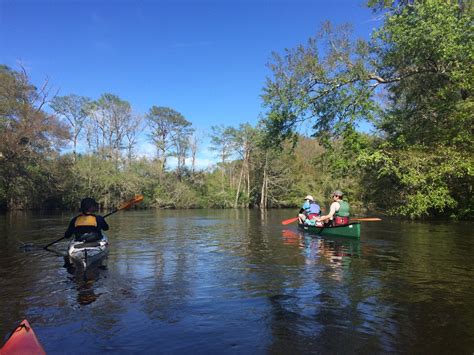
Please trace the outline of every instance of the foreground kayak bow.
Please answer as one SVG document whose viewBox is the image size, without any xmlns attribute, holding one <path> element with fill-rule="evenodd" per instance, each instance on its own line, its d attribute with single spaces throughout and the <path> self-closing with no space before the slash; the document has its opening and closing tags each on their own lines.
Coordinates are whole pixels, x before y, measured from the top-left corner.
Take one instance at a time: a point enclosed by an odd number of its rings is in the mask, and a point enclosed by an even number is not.
<svg viewBox="0 0 474 355">
<path fill-rule="evenodd" d="M 27 320 L 23 320 L 20 324 L 12 333 L 8 339 L 5 344 L 0 350 L 0 355 L 44 355 L 46 354 L 42 346 L 36 336 L 33 330 Z"/>
</svg>

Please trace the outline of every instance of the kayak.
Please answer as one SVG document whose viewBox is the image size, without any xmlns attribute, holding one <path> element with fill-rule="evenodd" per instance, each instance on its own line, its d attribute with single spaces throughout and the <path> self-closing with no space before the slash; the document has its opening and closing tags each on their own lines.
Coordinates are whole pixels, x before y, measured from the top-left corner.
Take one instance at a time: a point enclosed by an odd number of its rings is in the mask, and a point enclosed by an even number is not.
<svg viewBox="0 0 474 355">
<path fill-rule="evenodd" d="M 5 344 L 0 350 L 0 355 L 45 355 L 46 353 L 43 348 L 30 325 L 27 320 L 23 320 L 20 324 L 12 333 L 8 339 Z"/>
<path fill-rule="evenodd" d="M 95 241 L 90 242 L 76 241 L 73 239 L 70 243 L 68 247 L 68 254 L 70 263 L 76 266 L 85 270 L 90 266 L 97 263 L 107 256 L 109 251 L 109 245 L 107 236 L 103 235 L 102 239 Z"/>
<path fill-rule="evenodd" d="M 340 225 L 331 227 L 323 227 L 300 224 L 298 225 L 300 229 L 320 235 L 325 236 L 333 236 L 346 237 L 358 239 L 360 238 L 360 223 L 355 222 L 344 225 Z"/>
</svg>

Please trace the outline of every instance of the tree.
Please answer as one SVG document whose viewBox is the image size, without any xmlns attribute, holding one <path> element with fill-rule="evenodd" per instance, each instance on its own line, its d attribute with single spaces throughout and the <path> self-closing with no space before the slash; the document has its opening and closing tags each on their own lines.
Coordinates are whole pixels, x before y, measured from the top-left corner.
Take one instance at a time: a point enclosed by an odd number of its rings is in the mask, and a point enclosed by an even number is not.
<svg viewBox="0 0 474 355">
<path fill-rule="evenodd" d="M 474 75 L 472 68 L 474 49 L 473 13 L 453 2 L 439 1 L 428 1 L 408 6 L 387 18 L 385 25 L 375 35 L 375 50 L 387 75 L 399 79 L 387 87 L 389 105 L 377 125 L 386 135 L 387 141 L 377 147 L 376 152 L 363 154 L 359 162 L 370 171 L 375 168 L 384 183 L 387 177 L 398 188 L 393 193 L 396 199 L 390 211 L 413 217 L 436 215 L 454 215 L 465 217 L 473 214 L 474 204 L 472 196 L 473 164 L 473 138 L 471 129 L 474 125 L 472 111 L 474 107 L 473 93 Z M 385 158 L 382 166 L 378 160 L 381 156 Z"/>
<path fill-rule="evenodd" d="M 291 149 L 284 151 L 280 149 L 263 144 L 259 144 L 259 148 L 256 152 L 255 159 L 257 163 L 255 175 L 259 184 L 255 187 L 258 191 L 256 198 L 256 203 L 260 209 L 265 209 L 280 206 L 288 206 L 285 200 L 289 196 L 296 179 L 293 162 L 294 156 Z"/>
<path fill-rule="evenodd" d="M 374 36 L 374 51 L 379 59 L 379 65 L 383 70 L 383 75 L 392 79 L 387 88 L 389 105 L 378 125 L 396 145 L 421 145 L 427 147 L 435 147 L 443 145 L 471 146 L 472 134 L 464 128 L 472 125 L 472 117 L 474 74 L 471 65 L 474 59 L 474 33 L 472 25 L 473 15 L 461 14 L 458 5 L 444 1 L 427 1 L 404 8 L 400 13 L 388 17 L 385 24 Z"/>
<path fill-rule="evenodd" d="M 200 141 L 196 133 L 193 133 L 189 138 L 189 146 L 191 153 L 191 173 L 194 174 L 195 172 L 195 168 L 197 153 L 200 142 Z"/>
<path fill-rule="evenodd" d="M 232 131 L 233 137 L 233 144 L 239 157 L 241 160 L 241 167 L 234 203 L 234 208 L 237 208 L 241 189 L 242 180 L 244 179 L 246 186 L 246 193 L 244 205 L 248 206 L 250 199 L 250 159 L 256 144 L 257 130 L 247 123 L 248 124 L 241 124 L 238 129 Z"/>
<path fill-rule="evenodd" d="M 192 134 L 192 130 L 188 129 L 183 129 L 181 133 L 177 135 L 173 138 L 173 142 L 174 152 L 175 153 L 171 154 L 177 158 L 177 167 L 176 171 L 179 179 L 181 179 L 182 174 L 185 163 L 187 156 L 187 154 L 190 148 L 190 143 L 189 138 Z"/>
<path fill-rule="evenodd" d="M 72 94 L 67 96 L 58 96 L 53 98 L 50 105 L 54 112 L 66 121 L 72 130 L 72 134 L 71 138 L 73 143 L 73 159 L 76 160 L 77 146 L 77 141 L 83 127 L 88 114 L 87 110 L 91 103 L 89 98 Z"/>
<path fill-rule="evenodd" d="M 47 82 L 39 89 L 32 85 L 25 70 L 15 71 L 5 66 L 0 66 L 0 205 L 14 209 L 32 207 L 42 200 L 47 191 L 41 188 L 44 182 L 50 182 L 54 179 L 52 172 L 49 168 L 48 159 L 56 158 L 55 153 L 69 138 L 69 133 L 67 129 L 55 116 L 48 114 L 42 109 L 47 101 L 48 95 Z"/>
<path fill-rule="evenodd" d="M 143 123 L 143 117 L 137 114 L 132 114 L 129 120 L 124 127 L 125 131 L 124 133 L 125 137 L 125 141 L 124 143 L 127 157 L 129 165 L 133 161 L 134 155 L 134 149 L 137 143 L 137 135 L 141 130 Z"/>
<path fill-rule="evenodd" d="M 130 143 L 135 141 L 127 141 L 127 131 L 129 134 L 136 129 L 136 121 L 132 113 L 131 106 L 128 102 L 121 99 L 114 94 L 102 94 L 100 98 L 91 104 L 89 110 L 90 120 L 87 134 L 90 147 L 101 155 L 104 159 L 112 159 L 117 163 L 121 156 L 121 152 L 128 146 L 130 151 Z"/>
<path fill-rule="evenodd" d="M 179 140 L 184 136 L 188 137 L 193 132 L 190 130 L 191 122 L 187 121 L 183 115 L 171 108 L 152 106 L 146 116 L 151 131 L 150 138 L 155 145 L 157 149 L 158 158 L 161 162 L 162 171 L 164 171 L 167 157 L 174 153 L 176 155 L 178 154 L 176 150 L 177 146 L 182 147 L 184 143 Z M 181 150 L 179 154 L 183 153 L 182 148 Z"/>
<path fill-rule="evenodd" d="M 229 157 L 233 154 L 234 144 L 235 129 L 231 127 L 225 127 L 223 124 L 218 126 L 212 126 L 211 129 L 212 130 L 211 137 L 211 150 L 217 152 L 220 158 L 221 162 L 221 191 L 224 192 L 224 187 L 225 173 L 226 163 Z"/>
<path fill-rule="evenodd" d="M 324 142 L 340 136 L 347 130 L 352 130 L 362 121 L 372 121 L 379 115 L 380 107 L 377 100 L 373 100 L 377 87 L 386 80 L 378 75 L 376 63 L 371 56 L 370 48 L 367 42 L 360 40 L 351 42 L 351 28 L 347 25 L 334 29 L 331 24 L 325 23 L 317 37 L 309 39 L 307 46 L 301 45 L 292 50 L 286 50 L 284 56 L 274 53 L 273 60 L 269 65 L 273 73 L 273 78 L 269 78 L 264 89 L 263 99 L 268 111 L 267 117 L 264 121 L 267 131 L 276 143 L 292 136 L 300 123 L 310 120 L 313 124 L 314 134 Z"/>
<path fill-rule="evenodd" d="M 371 41 L 353 40 L 347 26 L 335 30 L 327 23 L 319 37 L 309 39 L 307 46 L 300 46 L 293 50 L 287 50 L 284 56 L 276 54 L 270 66 L 274 78 L 268 79 L 263 96 L 268 109 L 268 117 L 265 121 L 267 133 L 281 141 L 294 136 L 299 124 L 308 120 L 312 122 L 315 135 L 326 148 L 330 148 L 342 139 L 344 146 L 349 138 L 353 140 L 358 124 L 364 121 L 372 122 L 379 131 L 379 139 L 355 152 L 361 155 L 360 165 L 370 177 L 374 177 L 372 169 L 379 169 L 378 179 L 382 186 L 387 181 L 381 177 L 391 170 L 390 180 L 398 187 L 393 204 L 408 205 L 406 209 L 393 206 L 390 210 L 414 217 L 437 213 L 443 214 L 464 204 L 473 205 L 472 198 L 468 202 L 460 195 L 458 187 L 468 185 L 472 178 L 471 170 L 453 165 L 445 154 L 435 154 L 436 159 L 418 160 L 417 155 L 449 151 L 467 157 L 472 165 L 472 132 L 468 127 L 473 127 L 473 77 L 472 64 L 474 57 L 473 13 L 455 2 L 432 0 L 420 2 L 397 2 L 396 8 L 386 13 L 383 26 L 373 33 Z M 404 180 L 396 171 L 415 172 L 416 167 L 405 169 L 402 162 L 389 154 L 384 154 L 386 164 L 394 164 L 394 169 L 373 165 L 380 153 L 388 150 L 423 164 L 422 170 L 430 174 L 441 165 L 450 166 L 450 174 L 431 180 L 430 189 L 422 194 L 429 202 L 415 204 L 417 191 L 415 179 Z M 439 197 L 456 203 L 435 203 L 434 199 Z M 349 155 L 347 165 L 356 160 Z M 348 147 L 360 147 L 360 142 Z"/>
</svg>

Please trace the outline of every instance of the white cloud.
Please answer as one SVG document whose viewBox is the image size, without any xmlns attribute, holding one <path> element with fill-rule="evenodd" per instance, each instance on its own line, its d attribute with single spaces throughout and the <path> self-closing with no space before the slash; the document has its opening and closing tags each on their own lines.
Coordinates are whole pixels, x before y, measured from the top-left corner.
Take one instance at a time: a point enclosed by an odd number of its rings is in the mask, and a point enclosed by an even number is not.
<svg viewBox="0 0 474 355">
<path fill-rule="evenodd" d="M 217 163 L 217 160 L 214 153 L 210 151 L 208 147 L 204 146 L 198 151 L 198 155 L 195 162 L 195 168 L 198 170 L 202 170 L 211 167 Z M 150 159 L 156 157 L 156 149 L 154 145 L 150 143 L 146 142 L 140 142 L 137 149 L 136 153 L 138 157 L 144 157 Z M 177 165 L 177 159 L 174 157 L 168 157 L 166 165 L 168 169 L 175 169 Z M 192 158 L 187 158 L 185 162 L 186 166 L 190 169 L 192 162 Z"/>
<path fill-rule="evenodd" d="M 211 167 L 216 164 L 216 162 L 212 160 L 203 158 L 196 158 L 195 165 L 195 169 L 198 170 L 203 170 Z M 177 166 L 177 159 L 174 157 L 169 157 L 166 162 L 166 167 L 169 169 L 175 169 Z M 191 168 L 192 159 L 191 158 L 187 158 L 185 163 L 187 168 Z"/>
</svg>

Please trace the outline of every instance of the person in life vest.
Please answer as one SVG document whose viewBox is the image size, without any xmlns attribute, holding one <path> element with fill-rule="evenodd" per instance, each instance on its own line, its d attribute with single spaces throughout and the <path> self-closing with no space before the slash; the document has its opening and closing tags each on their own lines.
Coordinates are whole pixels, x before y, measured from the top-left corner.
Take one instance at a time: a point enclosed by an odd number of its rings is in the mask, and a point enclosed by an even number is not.
<svg viewBox="0 0 474 355">
<path fill-rule="evenodd" d="M 298 215 L 300 224 L 301 223 L 312 224 L 316 221 L 316 219 L 320 214 L 320 206 L 316 203 L 311 195 L 307 195 L 305 198 L 305 202 L 300 210 Z"/>
<path fill-rule="evenodd" d="M 347 201 L 343 201 L 343 192 L 339 190 L 335 190 L 332 195 L 333 201 L 330 207 L 330 210 L 328 214 L 317 218 L 317 222 L 325 222 L 325 224 L 334 225 L 332 226 L 339 225 L 349 224 L 350 207 Z"/>
<path fill-rule="evenodd" d="M 95 214 L 98 210 L 98 204 L 93 198 L 85 198 L 81 201 L 81 205 L 80 209 L 81 213 L 70 221 L 68 228 L 65 233 L 64 237 L 69 238 L 74 235 L 76 241 L 90 242 L 102 239 L 102 230 L 106 231 L 110 228 L 103 217 Z"/>
</svg>

